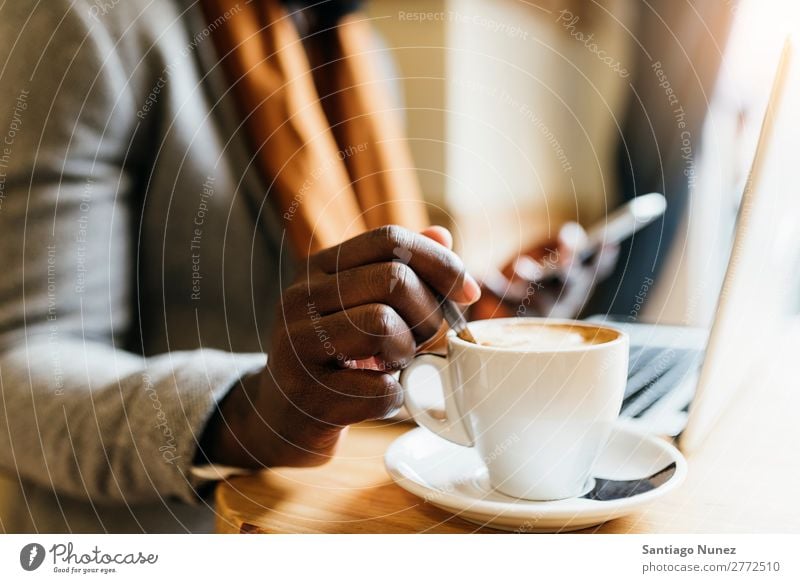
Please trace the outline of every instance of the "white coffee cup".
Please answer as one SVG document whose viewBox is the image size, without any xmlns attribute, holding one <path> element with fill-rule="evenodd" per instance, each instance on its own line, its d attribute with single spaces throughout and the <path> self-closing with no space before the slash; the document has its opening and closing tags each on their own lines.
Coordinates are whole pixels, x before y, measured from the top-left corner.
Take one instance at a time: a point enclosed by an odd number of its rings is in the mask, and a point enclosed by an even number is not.
<svg viewBox="0 0 800 583">
<path fill-rule="evenodd" d="M 487 466 L 492 487 L 509 496 L 534 500 L 554 500 L 579 496 L 589 488 L 592 468 L 606 442 L 619 413 L 627 380 L 629 341 L 625 333 L 609 327 L 568 320 L 507 318 L 470 323 L 470 329 L 479 341 L 488 335 L 502 338 L 503 330 L 512 330 L 508 335 L 512 340 L 527 331 L 519 326 L 545 326 L 545 330 L 530 328 L 531 342 L 524 346 L 491 346 L 469 343 L 449 332 L 447 357 L 430 354 L 419 354 L 401 374 L 400 381 L 404 389 L 406 407 L 416 422 L 455 444 L 476 448 Z M 444 418 L 435 415 L 424 405 L 431 400 L 419 394 L 422 384 L 414 381 L 415 371 L 427 366 L 435 367 L 444 393 Z M 575 342 L 577 333 L 583 340 Z"/>
</svg>

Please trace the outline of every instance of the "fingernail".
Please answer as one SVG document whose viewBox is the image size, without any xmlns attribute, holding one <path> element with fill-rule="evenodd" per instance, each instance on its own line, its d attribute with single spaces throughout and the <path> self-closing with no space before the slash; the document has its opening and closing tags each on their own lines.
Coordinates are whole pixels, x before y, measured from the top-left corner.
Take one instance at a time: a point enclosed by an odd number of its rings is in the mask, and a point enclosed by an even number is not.
<svg viewBox="0 0 800 583">
<path fill-rule="evenodd" d="M 479 285 L 475 279 L 470 274 L 466 273 L 464 279 L 463 287 L 462 288 L 468 302 L 473 303 L 481 297 L 481 290 Z"/>
</svg>

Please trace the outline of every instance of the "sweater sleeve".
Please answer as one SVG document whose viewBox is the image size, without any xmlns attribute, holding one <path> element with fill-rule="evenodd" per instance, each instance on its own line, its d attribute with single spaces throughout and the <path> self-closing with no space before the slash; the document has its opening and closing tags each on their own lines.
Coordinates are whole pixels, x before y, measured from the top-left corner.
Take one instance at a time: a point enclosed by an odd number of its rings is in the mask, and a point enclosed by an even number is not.
<svg viewBox="0 0 800 583">
<path fill-rule="evenodd" d="M 38 3 L 19 1 L 0 6 L 0 336 L 0 470 L 62 493 L 98 502 L 140 502 L 171 498 L 197 500 L 189 472 L 204 425 L 223 395 L 245 374 L 261 368 L 266 360 L 263 354 L 236 354 L 213 350 L 196 350 L 145 357 L 123 350 L 121 343 L 133 325 L 134 241 L 130 219 L 135 183 L 126 163 L 137 128 L 136 108 L 124 65 L 115 55 L 115 42 L 85 3 L 61 1 Z"/>
</svg>

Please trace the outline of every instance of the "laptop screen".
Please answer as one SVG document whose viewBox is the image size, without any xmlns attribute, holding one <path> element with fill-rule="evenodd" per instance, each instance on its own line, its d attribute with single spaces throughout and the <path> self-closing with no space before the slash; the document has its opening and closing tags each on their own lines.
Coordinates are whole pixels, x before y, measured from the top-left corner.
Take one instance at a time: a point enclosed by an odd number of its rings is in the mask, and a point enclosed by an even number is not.
<svg viewBox="0 0 800 583">
<path fill-rule="evenodd" d="M 695 398 L 689 409 L 689 423 L 680 440 L 683 450 L 691 449 L 701 442 L 722 410 L 741 386 L 753 364 L 769 349 L 793 301 L 793 277 L 798 260 L 798 245 L 792 243 L 800 220 L 798 204 L 792 188 L 791 169 L 798 168 L 800 148 L 800 118 L 790 104 L 800 99 L 800 81 L 791 45 L 788 40 L 782 52 L 760 133 L 750 174 L 746 182 L 737 219 L 734 239 Z"/>
</svg>

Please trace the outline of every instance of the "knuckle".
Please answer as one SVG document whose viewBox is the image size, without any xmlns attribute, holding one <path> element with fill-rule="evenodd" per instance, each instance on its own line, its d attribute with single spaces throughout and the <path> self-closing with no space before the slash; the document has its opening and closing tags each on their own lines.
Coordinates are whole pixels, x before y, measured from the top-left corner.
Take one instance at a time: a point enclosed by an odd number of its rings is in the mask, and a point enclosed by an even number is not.
<svg viewBox="0 0 800 583">
<path fill-rule="evenodd" d="M 375 378 L 376 388 L 375 408 L 374 415 L 379 418 L 386 416 L 393 412 L 401 406 L 403 401 L 403 393 L 398 381 L 390 374 L 384 373 Z"/>
<path fill-rule="evenodd" d="M 414 356 L 415 345 L 406 334 L 398 334 L 394 337 L 385 337 L 379 341 L 379 353 L 383 359 L 381 366 L 382 370 L 387 371 L 395 370 L 405 368 Z"/>
<path fill-rule="evenodd" d="M 394 309 L 384 304 L 376 304 L 369 309 L 371 313 L 369 327 L 365 330 L 371 335 L 375 353 L 386 359 L 390 359 L 386 363 L 387 368 L 396 368 L 401 366 L 413 357 L 415 346 L 408 328 Z"/>
<path fill-rule="evenodd" d="M 405 228 L 395 224 L 385 225 L 374 230 L 375 237 L 380 240 L 382 245 L 392 250 L 397 247 L 408 248 L 414 236 L 412 232 Z"/>
<path fill-rule="evenodd" d="M 406 289 L 413 274 L 412 269 L 403 263 L 395 261 L 388 264 L 387 271 L 389 291 L 390 293 L 401 292 Z"/>
<path fill-rule="evenodd" d="M 387 292 L 392 288 L 394 281 L 394 272 L 391 263 L 382 263 L 370 267 L 367 284 L 373 293 L 373 297 L 384 297 L 388 295 Z"/>
<path fill-rule="evenodd" d="M 385 231 L 386 237 L 389 241 L 393 243 L 397 243 L 401 242 L 404 238 L 406 232 L 404 228 L 398 225 L 394 224 L 390 224 L 382 227 Z"/>
<path fill-rule="evenodd" d="M 399 389 L 399 384 L 396 378 L 392 375 L 388 373 L 383 373 L 378 376 L 376 376 L 377 394 L 381 396 L 393 395 Z"/>
<path fill-rule="evenodd" d="M 390 306 L 383 304 L 374 304 L 369 307 L 367 315 L 368 322 L 368 326 L 367 330 L 374 335 L 382 337 L 389 337 L 395 332 L 396 322 L 396 316 L 394 311 Z"/>
</svg>

